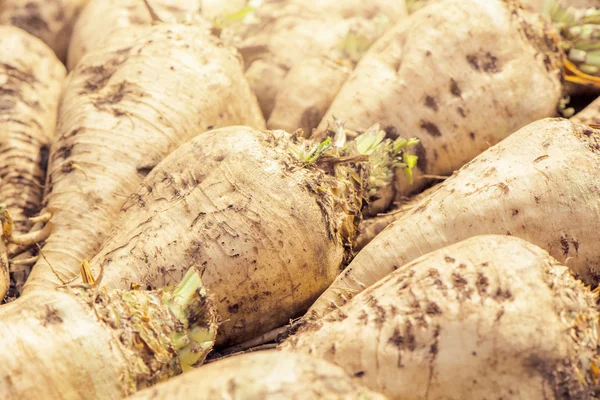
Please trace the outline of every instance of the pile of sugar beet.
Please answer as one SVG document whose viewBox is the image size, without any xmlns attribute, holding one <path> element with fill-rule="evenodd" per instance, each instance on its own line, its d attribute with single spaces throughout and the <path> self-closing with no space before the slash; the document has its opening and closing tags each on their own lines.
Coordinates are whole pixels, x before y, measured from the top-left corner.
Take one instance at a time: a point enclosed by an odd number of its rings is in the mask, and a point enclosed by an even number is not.
<svg viewBox="0 0 600 400">
<path fill-rule="evenodd" d="M 0 0 L 0 399 L 398 399 L 403 400 L 528 399 L 600 399 L 600 0 Z"/>
</svg>

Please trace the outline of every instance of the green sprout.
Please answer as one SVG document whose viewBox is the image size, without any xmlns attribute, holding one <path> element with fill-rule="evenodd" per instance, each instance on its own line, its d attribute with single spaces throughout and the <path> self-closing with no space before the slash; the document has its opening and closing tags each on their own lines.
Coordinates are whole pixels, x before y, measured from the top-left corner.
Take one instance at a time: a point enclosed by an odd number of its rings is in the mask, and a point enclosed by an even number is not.
<svg viewBox="0 0 600 400">
<path fill-rule="evenodd" d="M 544 3 L 542 14 L 551 20 L 556 29 L 560 32 L 562 39 L 560 45 L 567 56 L 568 62 L 572 63 L 583 74 L 594 76 L 600 76 L 600 9 L 596 8 L 581 9 L 570 7 L 565 7 L 555 0 L 546 0 Z M 578 81 L 582 79 L 574 79 Z"/>
<path fill-rule="evenodd" d="M 369 156 L 369 162 L 371 167 L 370 174 L 370 194 L 373 195 L 381 188 L 386 186 L 392 182 L 394 175 L 394 170 L 398 168 L 403 169 L 404 175 L 408 183 L 412 185 L 414 183 L 413 174 L 413 169 L 417 164 L 418 156 L 409 154 L 408 149 L 418 144 L 419 140 L 415 138 L 406 139 L 401 137 L 393 141 L 386 138 L 386 133 L 380 128 L 379 124 L 375 124 L 354 140 L 357 152 Z"/>
<path fill-rule="evenodd" d="M 332 147 L 332 139 L 328 137 L 324 141 L 320 142 L 310 145 L 310 141 L 305 141 L 299 144 L 295 144 L 291 143 L 289 147 L 290 149 L 300 161 L 304 162 L 308 164 L 313 164 L 328 150 Z"/>
<path fill-rule="evenodd" d="M 167 305 L 175 317 L 185 325 L 188 331 L 173 331 L 170 337 L 178 351 L 180 364 L 183 371 L 189 370 L 198 363 L 203 360 L 212 348 L 217 328 L 210 323 L 199 320 L 199 316 L 209 313 L 203 300 L 207 295 L 200 274 L 194 268 L 190 268 L 182 280 L 172 292 L 165 292 L 162 299 L 163 304 Z"/>
<path fill-rule="evenodd" d="M 315 142 L 308 139 L 300 139 L 280 131 L 274 131 L 276 137 L 290 138 L 282 141 L 296 159 L 308 165 L 320 162 L 333 166 L 337 178 L 343 180 L 346 173 L 359 183 L 362 179 L 351 169 L 342 166 L 348 163 L 361 163 L 368 162 L 369 195 L 374 196 L 380 189 L 389 185 L 394 179 L 394 171 L 399 168 L 404 170 L 404 175 L 409 185 L 414 183 L 413 170 L 417 163 L 418 157 L 409 153 L 409 149 L 419 143 L 419 139 L 413 138 L 408 139 L 400 137 L 394 140 L 386 138 L 386 133 L 377 123 L 351 140 L 347 140 L 348 134 L 342 121 L 335 118 L 329 132 L 334 134 L 319 142 Z"/>
<path fill-rule="evenodd" d="M 235 12 L 225 15 L 221 17 L 217 17 L 213 22 L 213 28 L 217 30 L 221 30 L 231 24 L 236 23 L 251 24 L 255 24 L 259 22 L 259 18 L 257 16 L 257 11 L 262 4 L 263 0 L 249 0 L 246 6 L 239 10 Z"/>
</svg>

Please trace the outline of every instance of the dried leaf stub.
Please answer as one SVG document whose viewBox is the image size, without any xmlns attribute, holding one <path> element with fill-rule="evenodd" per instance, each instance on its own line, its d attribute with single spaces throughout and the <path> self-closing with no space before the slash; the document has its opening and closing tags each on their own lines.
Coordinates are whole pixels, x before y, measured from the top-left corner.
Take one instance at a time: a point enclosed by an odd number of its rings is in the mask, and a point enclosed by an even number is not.
<svg viewBox="0 0 600 400">
<path fill-rule="evenodd" d="M 93 286 L 97 283 L 91 271 L 88 259 L 84 259 L 84 260 L 81 265 L 81 276 L 84 284 L 88 285 Z"/>
</svg>

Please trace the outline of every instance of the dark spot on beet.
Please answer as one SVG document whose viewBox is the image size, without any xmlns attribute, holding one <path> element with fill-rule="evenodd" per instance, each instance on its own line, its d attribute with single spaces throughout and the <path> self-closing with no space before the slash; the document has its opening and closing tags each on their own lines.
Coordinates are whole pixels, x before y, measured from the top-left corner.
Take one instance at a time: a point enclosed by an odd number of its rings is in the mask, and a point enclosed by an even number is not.
<svg viewBox="0 0 600 400">
<path fill-rule="evenodd" d="M 421 121 L 420 127 L 423 129 L 432 136 L 435 137 L 440 137 L 441 133 L 438 127 L 434 124 L 428 121 Z"/>
<path fill-rule="evenodd" d="M 406 332 L 403 334 L 398 327 L 396 328 L 393 333 L 388 342 L 398 348 L 398 350 L 405 350 L 414 351 L 416 348 L 416 339 L 413 330 L 412 324 L 408 320 L 405 327 Z"/>
<path fill-rule="evenodd" d="M 225 158 L 225 154 L 223 153 L 219 153 L 214 156 L 214 160 L 217 162 L 222 162 Z M 232 207 L 231 205 L 227 208 L 231 208 Z"/>
<path fill-rule="evenodd" d="M 507 289 L 508 290 L 503 290 L 500 288 L 498 288 L 496 292 L 495 297 L 498 300 L 508 300 L 512 299 L 512 293 Z"/>
<path fill-rule="evenodd" d="M 519 210 L 515 209 L 512 211 L 512 216 L 515 216 L 519 214 Z"/>
<path fill-rule="evenodd" d="M 504 314 L 505 312 L 503 308 L 499 310 L 496 316 L 496 321 L 499 321 Z"/>
<path fill-rule="evenodd" d="M 233 314 L 236 314 L 239 310 L 239 305 L 237 304 L 232 305 L 228 306 L 228 311 Z"/>
<path fill-rule="evenodd" d="M 49 305 L 45 305 L 45 312 L 42 318 L 41 322 L 43 326 L 59 324 L 63 322 L 63 320 L 59 314 L 58 310 Z"/>
<path fill-rule="evenodd" d="M 427 157 L 425 148 L 422 144 L 421 141 L 414 146 L 414 150 L 415 154 L 417 157 L 417 166 L 421 171 L 425 172 L 427 169 Z"/>
<path fill-rule="evenodd" d="M 111 88 L 107 91 L 108 93 L 99 97 L 95 102 L 94 100 L 94 105 L 98 108 L 104 105 L 114 105 L 122 101 L 125 97 L 127 95 L 134 93 L 131 87 L 130 88 L 126 82 L 121 82 L 120 84 Z"/>
<path fill-rule="evenodd" d="M 368 323 L 368 314 L 363 310 L 362 309 L 358 318 L 359 321 L 363 322 L 364 325 L 367 325 Z"/>
<path fill-rule="evenodd" d="M 484 72 L 493 73 L 497 73 L 501 71 L 500 67 L 498 65 L 498 59 L 493 55 L 489 52 L 484 53 L 486 54 L 480 55 L 476 55 L 472 54 L 466 56 L 467 61 L 471 66 L 475 70 L 479 71 L 483 70 Z"/>
<path fill-rule="evenodd" d="M 453 258 L 448 256 L 444 256 L 446 257 L 444 258 L 447 263 L 454 263 L 456 260 Z"/>
<path fill-rule="evenodd" d="M 472 68 L 476 70 L 480 70 L 480 69 L 477 57 L 474 55 L 467 55 L 466 57 L 467 61 L 471 66 Z"/>
<path fill-rule="evenodd" d="M 442 314 L 442 312 L 438 305 L 436 303 L 432 302 L 430 302 L 427 307 L 426 312 L 429 315 L 438 315 Z"/>
<path fill-rule="evenodd" d="M 438 344 L 436 340 L 430 347 L 430 352 L 432 355 L 436 355 L 438 352 Z"/>
<path fill-rule="evenodd" d="M 470 132 L 469 135 L 472 140 L 475 140 L 476 136 L 475 132 Z"/>
<path fill-rule="evenodd" d="M 464 288 L 467 284 L 468 283 L 466 279 L 456 272 L 455 271 L 452 275 L 453 285 L 455 288 L 459 289 L 459 290 Z"/>
<path fill-rule="evenodd" d="M 569 253 L 570 247 L 569 243 L 566 237 L 563 235 L 560 240 L 561 245 L 564 255 L 566 255 Z"/>
<path fill-rule="evenodd" d="M 450 83 L 450 90 L 453 95 L 457 97 L 460 97 L 462 93 L 462 92 L 457 83 L 454 79 L 451 78 Z"/>
<path fill-rule="evenodd" d="M 478 273 L 477 281 L 476 282 L 476 286 L 481 297 L 482 296 L 487 292 L 488 285 L 489 287 L 489 282 L 487 277 L 481 273 Z"/>
<path fill-rule="evenodd" d="M 38 165 L 41 171 L 46 171 L 49 159 L 49 147 L 46 143 L 40 147 L 39 160 Z"/>
<path fill-rule="evenodd" d="M 427 95 L 424 102 L 425 106 L 437 112 L 438 110 L 438 106 L 436 100 L 431 96 Z"/>
<path fill-rule="evenodd" d="M 386 312 L 384 308 L 380 305 L 379 304 L 375 297 L 371 296 L 369 298 L 369 302 L 371 306 L 373 311 L 373 315 L 375 316 L 374 321 L 375 324 L 380 328 L 382 327 L 386 319 Z"/>
</svg>

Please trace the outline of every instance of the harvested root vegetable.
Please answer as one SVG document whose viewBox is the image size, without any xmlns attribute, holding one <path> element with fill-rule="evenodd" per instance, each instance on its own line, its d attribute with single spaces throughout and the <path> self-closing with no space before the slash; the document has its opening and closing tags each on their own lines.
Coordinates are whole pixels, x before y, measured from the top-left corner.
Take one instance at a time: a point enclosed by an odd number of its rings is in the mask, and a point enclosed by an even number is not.
<svg viewBox="0 0 600 400">
<path fill-rule="evenodd" d="M 147 0 L 153 11 L 148 9 L 144 0 L 91 0 L 82 12 L 74 27 L 72 38 L 69 47 L 67 66 L 71 71 L 85 54 L 99 46 L 106 36 L 115 29 L 131 26 L 150 25 L 153 20 L 152 11 L 163 21 L 173 23 L 186 20 L 199 11 L 202 0 Z M 206 26 L 210 27 L 207 21 Z"/>
<path fill-rule="evenodd" d="M 427 254 L 398 269 L 322 320 L 308 323 L 281 345 L 282 349 L 323 358 L 342 367 L 360 383 L 393 399 L 411 400 L 464 399 L 487 398 L 492 392 L 494 398 L 551 399 L 591 399 L 599 396 L 598 373 L 600 364 L 598 331 L 600 318 L 596 305 L 596 296 L 545 251 L 519 238 L 504 236 L 478 236 Z M 398 239 L 397 256 L 402 257 L 402 241 Z"/>
<path fill-rule="evenodd" d="M 505 234 L 517 236 L 545 249 L 555 258 L 564 263 L 586 283 L 595 286 L 600 282 L 600 254 L 597 249 L 597 233 L 600 229 L 600 195 L 597 176 L 600 169 L 600 133 L 582 125 L 575 124 L 563 119 L 545 119 L 526 126 L 476 158 L 447 180 L 433 193 L 422 199 L 418 206 L 387 227 L 357 255 L 349 266 L 310 309 L 317 315 L 322 315 L 342 305 L 350 298 L 401 266 L 426 253 L 479 234 Z"/>
<path fill-rule="evenodd" d="M 40 212 L 50 141 L 54 135 L 61 84 L 66 74 L 65 69 L 49 47 L 40 40 L 19 28 L 10 26 L 0 26 L 0 116 L 0 190 L 2 207 L 7 209 L 12 217 L 12 231 L 16 234 L 25 234 L 34 224 L 28 219 Z M 6 249 L 3 249 L 4 262 L 0 263 L 0 300 L 4 297 L 9 285 L 8 265 L 6 261 Z M 27 270 L 13 271 L 13 296 L 21 290 Z"/>
<path fill-rule="evenodd" d="M 241 124 L 261 128 L 264 124 L 257 102 L 244 78 L 240 60 L 235 52 L 226 47 L 216 38 L 195 27 L 176 24 L 160 24 L 153 26 L 139 26 L 113 31 L 101 47 L 87 54 L 69 76 L 60 108 L 56 140 L 52 143 L 44 204 L 45 210 L 54 214 L 49 224 L 50 235 L 42 249 L 45 257 L 37 262 L 23 291 L 37 287 L 52 287 L 76 277 L 81 261 L 96 254 L 109 231 L 121 207 L 151 169 L 180 144 L 213 127 Z"/>
<path fill-rule="evenodd" d="M 190 270 L 179 285 L 172 291 L 107 290 L 95 288 L 69 288 L 35 292 L 0 308 L 0 345 L 2 361 L 0 395 L 3 400 L 24 399 L 111 399 L 122 398 L 139 390 L 165 380 L 202 362 L 212 347 L 217 327 L 212 309 L 206 301 L 206 295 L 199 275 Z M 16 358 L 15 349 L 24 349 Z"/>
<path fill-rule="evenodd" d="M 53 50 L 61 61 L 66 61 L 67 51 L 73 28 L 79 14 L 89 0 L 1 0 L 0 5 L 0 23 L 14 25 L 41 39 Z"/>
<path fill-rule="evenodd" d="M 132 396 L 127 400 L 172 400 L 229 399 L 236 398 L 250 400 L 299 399 L 330 399 L 383 400 L 385 397 L 366 389 L 355 383 L 341 368 L 319 359 L 301 355 L 272 351 L 264 351 L 229 358 L 204 366 L 192 372 L 170 380 L 153 388 L 147 389 Z"/>
<path fill-rule="evenodd" d="M 423 145 L 417 152 L 419 159 L 415 173 L 415 184 L 409 187 L 404 180 L 395 184 L 395 199 L 418 192 L 429 182 L 419 175 L 448 175 L 492 145 L 497 143 L 522 126 L 539 119 L 555 115 L 563 93 L 561 74 L 562 57 L 557 45 L 558 39 L 548 33 L 548 23 L 539 16 L 524 9 L 515 1 L 495 0 L 451 0 L 429 5 L 401 21 L 374 44 L 361 60 L 340 91 L 317 130 L 318 137 L 326 131 L 327 125 L 333 116 L 345 122 L 346 129 L 362 132 L 376 122 L 381 124 L 391 136 L 399 134 L 417 136 Z M 391 197 L 381 205 L 390 206 Z"/>
<path fill-rule="evenodd" d="M 381 0 L 366 2 L 356 0 L 348 1 L 326 0 L 306 2 L 301 0 L 267 0 L 251 12 L 253 23 L 231 22 L 223 28 L 223 37 L 240 49 L 247 66 L 246 75 L 258 99 L 267 120 L 273 112 L 273 119 L 268 122 L 269 128 L 294 130 L 300 126 L 292 126 L 300 121 L 308 133 L 317 125 L 339 88 L 339 82 L 347 77 L 347 69 L 370 45 L 378 37 L 393 23 L 406 15 L 406 8 L 403 0 Z M 310 93 L 313 100 L 305 99 L 306 87 L 317 88 L 318 92 Z M 298 78 L 308 76 L 309 80 L 298 85 Z M 333 68 L 332 63 L 341 63 L 340 68 Z M 323 70 L 318 74 L 314 74 L 315 68 Z M 294 76 L 287 79 L 288 72 Z"/>
<path fill-rule="evenodd" d="M 374 184 L 386 185 L 385 180 L 373 183 L 378 170 L 370 167 L 390 168 L 391 161 L 382 157 L 381 153 L 396 153 L 390 142 L 382 141 L 384 131 L 371 130 L 354 142 L 343 145 L 343 129 L 330 148 L 328 142 L 307 145 L 284 132 L 266 132 L 238 126 L 219 129 L 200 136 L 182 146 L 151 171 L 138 190 L 125 204 L 110 236 L 90 263 L 95 276 L 103 272 L 102 284 L 112 288 L 128 288 L 133 282 L 160 288 L 177 281 L 190 266 L 199 266 L 205 286 L 221 320 L 217 345 L 231 345 L 284 325 L 290 318 L 301 315 L 330 284 L 350 257 L 362 204 Z"/>
</svg>

